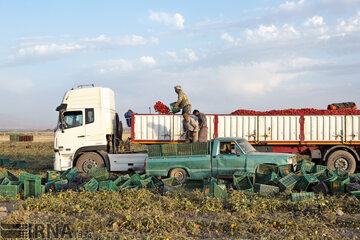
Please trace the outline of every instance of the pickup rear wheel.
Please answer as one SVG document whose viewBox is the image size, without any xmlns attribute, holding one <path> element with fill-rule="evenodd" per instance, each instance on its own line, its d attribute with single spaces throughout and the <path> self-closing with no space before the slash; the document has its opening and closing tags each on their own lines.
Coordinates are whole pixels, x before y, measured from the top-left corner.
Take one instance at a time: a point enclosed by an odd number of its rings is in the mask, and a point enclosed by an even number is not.
<svg viewBox="0 0 360 240">
<path fill-rule="evenodd" d="M 342 150 L 339 150 L 332 153 L 331 154 L 328 158 L 327 162 L 327 166 L 330 170 L 334 170 L 338 167 L 342 168 L 349 172 L 350 173 L 354 173 L 356 168 L 356 161 L 353 155 L 350 153 L 346 151 Z"/>
<path fill-rule="evenodd" d="M 181 168 L 175 168 L 171 170 L 169 176 L 171 177 L 175 177 L 180 181 L 178 182 L 185 183 L 186 179 L 188 176 L 188 174 L 186 170 Z"/>
<path fill-rule="evenodd" d="M 104 161 L 100 155 L 94 152 L 86 152 L 79 157 L 76 163 L 76 166 L 79 172 L 83 172 L 87 173 L 89 169 L 93 168 L 94 167 L 102 168 L 105 167 Z"/>
</svg>

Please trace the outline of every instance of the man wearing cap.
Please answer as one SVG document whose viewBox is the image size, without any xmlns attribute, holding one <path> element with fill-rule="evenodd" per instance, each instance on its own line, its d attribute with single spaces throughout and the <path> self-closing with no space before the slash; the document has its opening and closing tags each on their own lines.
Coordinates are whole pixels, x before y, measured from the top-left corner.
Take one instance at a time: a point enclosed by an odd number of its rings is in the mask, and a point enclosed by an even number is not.
<svg viewBox="0 0 360 240">
<path fill-rule="evenodd" d="M 198 110 L 194 110 L 193 113 L 198 119 L 199 129 L 199 134 L 198 139 L 199 137 L 199 142 L 207 142 L 208 129 L 207 124 L 207 120 L 205 114 L 199 112 Z"/>
<path fill-rule="evenodd" d="M 175 89 L 175 91 L 178 95 L 178 99 L 176 103 L 174 105 L 175 108 L 179 108 L 182 109 L 182 114 L 191 114 L 191 104 L 187 96 L 182 90 L 181 86 L 179 85 L 178 85 L 174 87 Z"/>
<path fill-rule="evenodd" d="M 184 132 L 182 135 L 183 138 L 185 134 L 186 142 L 186 143 L 193 142 L 198 142 L 198 136 L 199 126 L 196 120 L 192 118 L 189 117 L 188 114 L 183 114 L 183 124 Z"/>
</svg>

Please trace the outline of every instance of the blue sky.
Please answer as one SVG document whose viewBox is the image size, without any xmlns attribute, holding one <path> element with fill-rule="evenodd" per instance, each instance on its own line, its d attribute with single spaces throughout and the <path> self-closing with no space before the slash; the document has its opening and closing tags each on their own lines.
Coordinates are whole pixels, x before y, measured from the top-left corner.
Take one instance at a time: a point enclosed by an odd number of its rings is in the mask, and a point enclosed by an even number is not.
<svg viewBox="0 0 360 240">
<path fill-rule="evenodd" d="M 310 107 L 325 108 L 330 102 L 353 101 L 360 105 L 360 53 L 360 1 L 350 0 L 337 1 L 333 0 L 257 1 L 83 1 L 0 1 L 0 111 L 0 128 L 42 129 L 55 127 L 57 118 L 55 107 L 59 105 L 65 91 L 81 84 L 93 83 L 97 86 L 110 87 L 115 91 L 117 110 L 121 115 L 130 108 L 139 113 L 148 113 L 156 101 L 160 100 L 167 104 L 177 100 L 172 86 L 180 84 L 191 100 L 193 107 L 207 113 L 229 113 L 239 108 L 261 110 Z"/>
</svg>

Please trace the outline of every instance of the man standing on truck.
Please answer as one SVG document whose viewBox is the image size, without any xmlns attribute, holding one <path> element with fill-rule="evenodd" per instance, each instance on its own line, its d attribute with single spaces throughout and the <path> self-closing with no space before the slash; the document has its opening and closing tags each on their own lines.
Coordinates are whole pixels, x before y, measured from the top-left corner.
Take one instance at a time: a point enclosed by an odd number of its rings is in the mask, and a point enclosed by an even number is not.
<svg viewBox="0 0 360 240">
<path fill-rule="evenodd" d="M 198 139 L 199 137 L 199 142 L 207 142 L 207 136 L 208 132 L 207 121 L 205 114 L 201 113 L 197 110 L 195 110 L 194 109 L 193 114 L 198 117 L 199 129 L 199 134 Z"/>
<path fill-rule="evenodd" d="M 183 123 L 184 132 L 182 135 L 183 138 L 185 134 L 186 142 L 187 143 L 194 142 L 198 142 L 198 136 L 199 126 L 196 120 L 192 118 L 189 117 L 188 114 L 184 114 L 183 117 L 184 118 Z"/>
<path fill-rule="evenodd" d="M 175 91 L 178 95 L 178 99 L 176 103 L 174 105 L 175 108 L 179 108 L 182 109 L 182 114 L 191 114 L 191 104 L 187 96 L 182 90 L 181 86 L 179 85 L 178 85 L 174 87 L 175 89 Z"/>
</svg>

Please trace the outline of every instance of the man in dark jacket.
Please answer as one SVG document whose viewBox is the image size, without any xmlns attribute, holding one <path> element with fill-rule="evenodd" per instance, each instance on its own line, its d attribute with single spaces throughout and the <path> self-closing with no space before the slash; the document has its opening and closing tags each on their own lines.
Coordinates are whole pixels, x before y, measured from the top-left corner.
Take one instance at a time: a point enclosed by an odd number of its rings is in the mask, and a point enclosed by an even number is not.
<svg viewBox="0 0 360 240">
<path fill-rule="evenodd" d="M 208 133 L 207 120 L 205 114 L 201 113 L 197 110 L 194 110 L 193 113 L 196 117 L 197 115 L 200 130 L 199 131 L 199 137 L 198 135 L 199 142 L 207 142 L 208 140 Z"/>
</svg>

